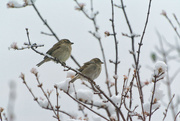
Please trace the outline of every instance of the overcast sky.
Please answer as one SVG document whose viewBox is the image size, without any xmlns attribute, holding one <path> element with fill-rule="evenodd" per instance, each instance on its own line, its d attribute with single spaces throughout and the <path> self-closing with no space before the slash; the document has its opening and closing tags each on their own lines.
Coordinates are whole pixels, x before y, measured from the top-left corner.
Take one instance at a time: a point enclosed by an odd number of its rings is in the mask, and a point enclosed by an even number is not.
<svg viewBox="0 0 180 121">
<path fill-rule="evenodd" d="M 27 38 L 25 28 L 29 29 L 31 41 L 38 44 L 44 44 L 44 48 L 38 48 L 39 51 L 46 52 L 57 40 L 53 37 L 40 34 L 41 31 L 49 33 L 49 31 L 39 18 L 33 8 L 30 6 L 18 9 L 8 9 L 6 5 L 8 1 L 6 0 L 1 0 L 0 5 L 0 63 L 0 107 L 7 109 L 9 94 L 9 83 L 13 80 L 16 84 L 16 97 L 14 110 L 16 117 L 16 121 L 27 121 L 56 120 L 52 118 L 53 113 L 49 111 L 41 109 L 34 101 L 28 90 L 26 88 L 19 76 L 22 71 L 25 74 L 26 80 L 38 97 L 43 96 L 41 92 L 37 87 L 37 84 L 34 77 L 30 72 L 31 68 L 36 67 L 38 69 L 40 76 L 40 81 L 42 81 L 46 89 L 53 89 L 54 84 L 66 79 L 67 72 L 63 72 L 63 67 L 52 62 L 45 63 L 45 64 L 38 68 L 36 66 L 43 58 L 42 56 L 35 53 L 32 50 L 28 49 L 20 51 L 9 50 L 8 48 L 13 42 L 17 42 L 19 47 L 23 46 L 23 42 L 27 42 Z M 81 65 L 85 62 L 95 57 L 102 59 L 102 55 L 100 49 L 98 41 L 93 36 L 88 33 L 89 30 L 94 31 L 93 23 L 89 20 L 80 12 L 74 9 L 76 5 L 74 0 L 37 0 L 35 4 L 42 15 L 44 17 L 60 39 L 65 38 L 69 39 L 74 42 L 72 54 Z M 141 74 L 142 80 L 147 81 L 153 72 L 146 67 L 148 66 L 153 67 L 154 65 L 150 58 L 150 53 L 155 50 L 154 47 L 159 45 L 159 43 L 156 31 L 158 31 L 172 44 L 177 37 L 175 33 L 167 21 L 160 13 L 165 10 L 170 17 L 173 18 L 172 13 L 175 13 L 180 20 L 180 0 L 152 0 L 152 4 L 148 27 L 145 35 L 141 52 L 140 63 L 142 65 Z M 103 32 L 108 31 L 112 32 L 111 24 L 109 20 L 111 17 L 111 6 L 109 0 L 94 0 L 94 10 L 99 12 L 97 19 L 97 23 L 100 29 L 99 35 L 102 37 L 102 41 L 107 61 L 110 79 L 113 81 L 114 67 L 108 60 L 115 60 L 115 53 L 113 37 L 105 37 Z M 115 21 L 118 41 L 119 53 L 119 58 L 120 62 L 118 70 L 119 81 L 122 81 L 123 75 L 127 74 L 129 68 L 132 68 L 133 60 L 132 55 L 128 54 L 131 49 L 131 43 L 130 39 L 121 35 L 121 33 L 125 33 L 130 34 L 121 9 L 115 8 Z M 128 16 L 134 33 L 142 35 L 142 33 L 147 13 L 148 0 L 126 0 L 125 3 Z M 66 108 L 71 104 L 72 100 L 66 96 L 61 101 L 61 107 L 67 111 L 71 111 L 72 107 L 77 108 L 76 104 L 71 106 L 71 108 Z M 180 83 L 178 79 L 173 83 L 173 87 L 172 92 L 174 93 L 179 94 L 179 87 Z M 96 81 L 103 86 L 105 81 L 105 73 L 104 68 L 100 76 Z M 152 119 L 161 120 L 163 116 L 162 111 L 164 111 L 163 104 L 161 110 L 156 113 Z M 77 66 L 70 58 L 67 62 L 67 65 L 77 69 Z M 80 0 L 87 5 L 85 6 L 90 14 L 90 8 L 89 1 Z M 180 65 L 176 64 L 169 69 L 175 70 Z M 166 94 L 166 88 L 163 83 L 160 88 L 164 89 L 164 93 Z M 167 116 L 167 120 L 171 120 L 171 114 L 169 110 L 169 115 Z M 75 83 L 81 89 L 80 81 Z M 120 1 L 115 1 L 116 4 L 120 4 Z M 165 96 L 164 102 L 168 102 Z M 147 92 L 147 97 L 151 93 Z M 21 4 L 22 0 L 18 0 Z M 136 42 L 136 50 L 138 46 Z M 170 71 L 171 75 L 174 71 Z M 135 40 L 138 42 L 139 38 Z"/>
</svg>

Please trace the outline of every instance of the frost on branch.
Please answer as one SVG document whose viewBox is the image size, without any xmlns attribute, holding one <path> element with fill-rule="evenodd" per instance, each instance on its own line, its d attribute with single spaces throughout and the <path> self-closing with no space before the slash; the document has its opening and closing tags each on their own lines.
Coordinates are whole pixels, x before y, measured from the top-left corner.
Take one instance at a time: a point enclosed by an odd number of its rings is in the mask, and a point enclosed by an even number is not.
<svg viewBox="0 0 180 121">
<path fill-rule="evenodd" d="M 113 119 L 117 119 L 115 118 L 116 116 L 115 117 L 116 112 L 115 114 L 115 109 L 114 105 L 110 102 L 109 101 L 107 102 L 103 103 L 105 102 L 101 103 L 101 106 L 105 105 L 104 108 L 106 106 L 108 109 L 111 115 L 112 120 Z M 117 105 L 118 108 L 120 105 L 121 99 L 121 95 L 119 94 L 117 95 L 113 95 L 111 98 L 111 99 L 115 105 Z"/>
<path fill-rule="evenodd" d="M 11 49 L 11 48 L 15 50 L 19 49 L 18 48 L 17 44 L 18 43 L 14 42 L 10 45 L 9 49 Z"/>
<path fill-rule="evenodd" d="M 88 89 L 84 90 L 86 89 L 81 89 L 77 90 L 77 97 L 80 101 L 87 102 L 85 101 L 91 102 L 93 98 L 93 92 L 90 90 L 86 90 Z"/>
<path fill-rule="evenodd" d="M 77 119 L 78 115 L 78 113 L 74 111 L 72 111 L 72 110 L 67 112 L 75 119 Z"/>
<path fill-rule="evenodd" d="M 159 86 L 160 88 L 160 82 L 155 83 L 157 82 L 153 83 L 155 84 L 156 83 L 155 87 L 152 88 L 151 91 L 152 92 L 149 99 L 149 102 L 144 105 L 144 112 L 148 117 L 151 113 L 152 116 L 152 110 L 155 110 L 159 108 L 160 106 L 160 102 L 159 102 L 164 96 L 163 90 L 160 90 Z M 153 97 L 153 101 L 152 99 Z"/>
<path fill-rule="evenodd" d="M 154 69 L 154 74 L 152 76 L 151 82 L 152 80 L 152 82 L 161 80 L 162 79 L 166 76 L 167 66 L 163 61 L 159 61 L 157 62 L 156 63 Z"/>
<path fill-rule="evenodd" d="M 158 102 L 160 100 L 165 96 L 162 89 L 161 91 L 160 88 L 160 83 L 157 83 L 155 88 L 155 92 L 152 91 L 154 90 L 153 89 L 152 87 L 151 92 L 152 92 L 151 95 L 149 99 L 150 102 L 152 95 L 153 93 L 155 93 L 154 94 L 153 103 L 154 104 Z"/>
<path fill-rule="evenodd" d="M 84 3 L 80 3 L 79 5 L 75 7 L 75 10 L 79 10 L 79 11 L 84 9 L 85 5 L 86 6 Z"/>
<path fill-rule="evenodd" d="M 31 0 L 23 0 L 23 2 L 25 3 L 21 4 L 15 1 L 10 1 L 7 3 L 7 7 L 10 8 L 20 8 L 25 7 L 31 5 L 32 5 L 32 4 Z M 37 0 L 32 0 L 34 4 L 34 2 Z"/>
<path fill-rule="evenodd" d="M 33 3 L 37 0 L 32 0 L 32 1 L 31 3 L 31 0 L 24 0 L 24 3 L 27 5 L 31 5 L 32 3 L 33 1 Z"/>
<path fill-rule="evenodd" d="M 114 75 L 113 77 L 114 79 L 118 79 L 118 75 Z"/>
<path fill-rule="evenodd" d="M 149 114 L 150 110 L 150 103 L 146 103 L 145 105 L 144 103 L 144 111 L 147 116 L 149 116 L 150 112 Z M 152 110 L 154 110 L 160 107 L 160 103 L 157 103 L 152 105 Z"/>
<path fill-rule="evenodd" d="M 35 75 L 37 78 L 38 76 L 38 72 L 36 68 L 32 68 L 31 71 L 31 73 Z"/>
<path fill-rule="evenodd" d="M 119 108 L 121 100 L 121 95 L 119 94 L 117 95 L 113 95 L 111 98 L 111 99 Z"/>
<path fill-rule="evenodd" d="M 7 3 L 7 7 L 10 8 L 19 8 L 23 7 L 23 5 L 18 3 L 19 2 L 14 1 L 10 1 Z"/>
<path fill-rule="evenodd" d="M 166 11 L 162 10 L 161 15 L 166 16 L 167 16 L 167 15 Z"/>
<path fill-rule="evenodd" d="M 20 76 L 18 77 L 21 78 L 23 80 L 25 80 L 25 76 L 24 73 L 21 72 Z"/>
<path fill-rule="evenodd" d="M 113 114 L 115 114 L 115 108 L 112 104 L 111 102 L 107 102 L 106 105 L 107 106 L 109 111 L 112 117 Z"/>
<path fill-rule="evenodd" d="M 70 79 L 74 78 L 76 73 L 71 71 L 69 72 L 67 72 L 67 74 L 66 78 L 72 78 Z"/>
<path fill-rule="evenodd" d="M 107 108 L 111 115 L 111 118 L 115 119 L 112 117 L 117 117 L 113 115 L 117 114 L 114 112 L 116 111 L 114 105 L 110 102 L 106 100 L 101 101 L 96 100 L 92 102 L 94 103 L 93 104 L 103 108 Z M 114 95 L 110 98 L 113 102 L 116 106 L 117 105 L 118 108 L 120 105 L 121 100 L 121 96 L 119 93 L 118 95 Z"/>
<path fill-rule="evenodd" d="M 101 118 L 99 117 L 92 117 L 93 119 L 93 121 L 101 121 Z"/>
<path fill-rule="evenodd" d="M 101 38 L 100 34 L 97 32 L 94 33 L 94 34 L 97 38 Z"/>
<path fill-rule="evenodd" d="M 167 70 L 167 65 L 162 61 L 158 61 L 157 63 L 156 61 L 154 72 L 155 70 L 155 75 L 158 76 L 159 75 L 164 74 L 164 77 Z"/>
<path fill-rule="evenodd" d="M 48 102 L 47 100 L 41 100 L 40 99 L 39 104 L 42 108 L 46 108 L 51 109 L 51 107 Z"/>
<path fill-rule="evenodd" d="M 55 86 L 59 89 L 65 92 L 67 92 L 72 93 L 73 91 L 72 85 L 74 84 L 68 82 L 72 80 L 69 78 L 68 78 L 64 81 L 62 81 L 54 85 Z"/>
</svg>

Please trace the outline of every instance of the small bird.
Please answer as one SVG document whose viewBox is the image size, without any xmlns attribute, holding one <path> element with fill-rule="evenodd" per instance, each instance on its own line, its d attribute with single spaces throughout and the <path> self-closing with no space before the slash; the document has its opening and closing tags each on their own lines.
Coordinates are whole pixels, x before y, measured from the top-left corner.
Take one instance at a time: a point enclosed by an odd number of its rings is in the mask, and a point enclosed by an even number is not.
<svg viewBox="0 0 180 121">
<path fill-rule="evenodd" d="M 101 64 L 103 64 L 99 58 L 95 58 L 85 63 L 84 64 L 81 68 L 80 66 L 80 69 L 78 69 L 82 74 L 88 77 L 92 80 L 96 79 L 100 74 L 101 72 Z M 78 74 L 69 82 L 72 83 L 76 80 L 78 79 L 90 81 L 88 79 Z"/>
<path fill-rule="evenodd" d="M 70 57 L 72 48 L 71 45 L 74 44 L 67 39 L 63 39 L 61 40 L 55 44 L 52 48 L 49 49 L 46 53 L 52 56 L 56 59 L 58 59 L 61 63 L 65 65 L 66 60 Z M 51 59 L 45 56 L 44 59 L 44 60 L 37 64 L 38 68 L 40 66 L 45 62 L 47 62 L 51 60 Z"/>
</svg>

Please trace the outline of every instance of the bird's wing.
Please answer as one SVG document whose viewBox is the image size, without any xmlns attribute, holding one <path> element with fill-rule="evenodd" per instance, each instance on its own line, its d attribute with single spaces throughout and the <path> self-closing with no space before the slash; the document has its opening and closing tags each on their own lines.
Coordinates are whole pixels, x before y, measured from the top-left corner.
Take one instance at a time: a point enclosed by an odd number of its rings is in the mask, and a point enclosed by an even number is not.
<svg viewBox="0 0 180 121">
<path fill-rule="evenodd" d="M 78 69 L 81 73 L 86 67 L 87 69 L 87 65 L 88 67 L 89 65 L 94 63 L 90 61 L 85 63 L 84 64 L 84 65 Z"/>
<path fill-rule="evenodd" d="M 61 47 L 61 43 L 59 42 L 54 45 L 53 46 L 53 47 L 49 49 L 46 53 L 50 55 L 52 55 L 52 53 L 55 49 L 56 50 Z"/>
</svg>

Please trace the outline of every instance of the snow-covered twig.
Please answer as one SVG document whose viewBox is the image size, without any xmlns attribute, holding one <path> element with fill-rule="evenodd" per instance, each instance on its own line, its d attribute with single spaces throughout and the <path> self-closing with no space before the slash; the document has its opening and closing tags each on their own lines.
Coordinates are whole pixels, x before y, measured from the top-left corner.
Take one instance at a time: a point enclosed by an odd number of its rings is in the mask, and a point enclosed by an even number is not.
<svg viewBox="0 0 180 121">
<path fill-rule="evenodd" d="M 34 98 L 34 102 L 35 100 L 41 108 L 42 107 L 44 109 L 48 110 L 53 110 L 53 109 L 56 111 L 60 112 L 72 118 L 72 116 L 66 112 L 61 110 L 59 110 L 54 109 L 55 108 L 52 109 L 52 108 L 48 106 L 47 108 L 47 106 L 45 107 L 41 105 L 38 99 L 32 91 L 32 90 L 28 85 L 25 79 L 25 76 L 22 72 L 20 76 L 20 77 L 23 81 L 23 83 L 24 83 L 26 87 L 29 91 L 33 97 Z M 49 104 L 49 103 L 48 102 L 48 104 Z"/>
<path fill-rule="evenodd" d="M 133 33 L 130 34 L 132 35 L 130 35 L 123 33 L 122 34 L 122 35 L 130 38 L 139 37 L 141 36 Z"/>
<path fill-rule="evenodd" d="M 60 117 L 59 116 L 57 112 L 56 114 L 55 109 L 50 100 L 48 96 L 43 87 L 43 85 L 39 80 L 38 74 L 34 74 L 36 78 L 37 83 L 38 81 L 38 86 L 41 90 L 46 98 L 48 102 L 48 106 L 49 104 L 53 112 L 58 120 L 59 121 L 60 121 Z M 58 112 L 58 110 L 56 111 Z"/>
<path fill-rule="evenodd" d="M 57 110 L 57 116 L 59 119 L 59 108 L 60 110 L 59 101 L 59 94 L 58 89 L 55 85 L 54 87 L 56 90 L 56 99 L 57 105 L 55 106 Z"/>
</svg>

